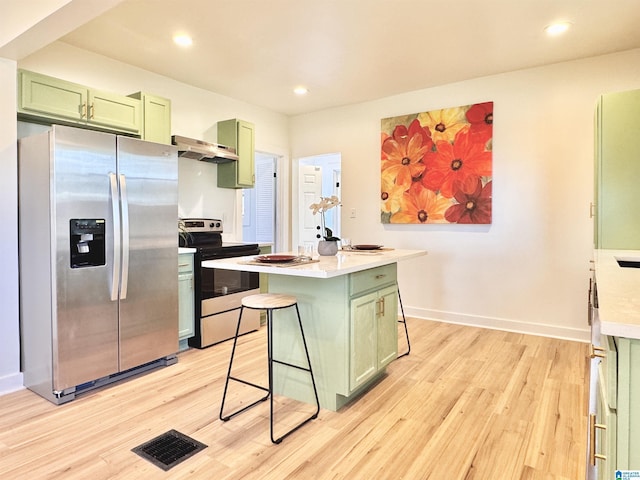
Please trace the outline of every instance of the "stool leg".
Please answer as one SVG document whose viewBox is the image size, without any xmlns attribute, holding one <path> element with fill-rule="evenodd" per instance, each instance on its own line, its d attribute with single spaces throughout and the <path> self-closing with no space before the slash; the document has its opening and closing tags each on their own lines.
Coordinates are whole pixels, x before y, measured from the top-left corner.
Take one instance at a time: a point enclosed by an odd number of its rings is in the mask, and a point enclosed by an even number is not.
<svg viewBox="0 0 640 480">
<path fill-rule="evenodd" d="M 279 444 L 286 437 L 313 419 L 317 418 L 320 408 L 318 394 L 314 376 L 312 370 L 310 358 L 304 333 L 300 315 L 297 303 L 295 305 L 296 313 L 304 348 L 305 354 L 307 361 L 308 369 L 306 368 L 273 359 L 273 350 L 271 324 L 272 316 L 271 318 L 272 311 L 268 311 L 267 318 L 269 350 L 269 388 L 271 395 L 270 404 L 271 402 L 270 417 L 270 434 L 272 443 Z M 272 390 L 273 386 L 273 369 L 272 365 L 274 362 L 301 370 L 308 371 L 310 375 L 316 403 L 316 409 L 314 413 L 296 426 L 277 438 L 274 438 L 274 429 L 273 394 Z"/>
<path fill-rule="evenodd" d="M 402 316 L 402 320 L 398 320 L 399 323 L 403 323 L 406 337 L 407 344 L 408 348 L 406 352 L 397 356 L 397 358 L 403 357 L 404 356 L 409 355 L 411 348 L 409 338 L 408 330 L 406 320 L 399 288 L 399 286 L 397 290 Z"/>
<path fill-rule="evenodd" d="M 231 375 L 233 362 L 239 334 L 244 306 L 241 306 L 233 344 L 225 384 L 219 416 L 220 420 L 226 421 L 265 400 L 269 397 L 271 391 L 270 387 L 268 390 L 261 386 L 241 379 L 236 378 Z M 229 382 L 230 379 L 268 392 L 267 395 L 252 403 L 251 404 L 225 416 L 223 414 Z"/>
</svg>

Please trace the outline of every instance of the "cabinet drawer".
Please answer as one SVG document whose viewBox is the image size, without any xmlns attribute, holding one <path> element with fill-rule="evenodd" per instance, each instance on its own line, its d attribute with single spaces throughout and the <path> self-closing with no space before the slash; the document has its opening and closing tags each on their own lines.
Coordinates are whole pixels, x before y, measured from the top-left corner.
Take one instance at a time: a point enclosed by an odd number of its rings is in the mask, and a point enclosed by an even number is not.
<svg viewBox="0 0 640 480">
<path fill-rule="evenodd" d="M 178 259 L 178 273 L 189 273 L 193 271 L 193 254 L 188 253 L 184 254 L 179 254 Z"/>
<path fill-rule="evenodd" d="M 602 362 L 602 374 L 606 383 L 607 397 L 607 403 L 610 409 L 617 409 L 617 393 L 618 359 L 617 348 L 614 337 L 602 335 L 602 344 L 605 351 L 605 356 Z"/>
<path fill-rule="evenodd" d="M 350 295 L 354 296 L 372 289 L 377 289 L 387 284 L 396 282 L 397 270 L 397 264 L 391 264 L 359 272 L 353 273 L 350 276 Z"/>
</svg>

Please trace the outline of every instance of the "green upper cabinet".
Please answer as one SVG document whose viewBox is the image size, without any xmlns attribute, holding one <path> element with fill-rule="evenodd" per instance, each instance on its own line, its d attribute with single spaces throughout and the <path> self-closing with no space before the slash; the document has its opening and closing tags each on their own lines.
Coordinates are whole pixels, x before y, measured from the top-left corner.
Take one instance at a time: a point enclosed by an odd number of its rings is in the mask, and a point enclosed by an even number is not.
<svg viewBox="0 0 640 480">
<path fill-rule="evenodd" d="M 29 71 L 19 70 L 19 78 L 18 113 L 22 116 L 48 121 L 57 121 L 75 125 L 80 124 L 112 131 L 124 132 L 137 135 L 140 131 L 141 115 L 141 104 L 139 100 L 129 97 L 92 89 L 81 85 Z"/>
<path fill-rule="evenodd" d="M 41 116 L 49 118 L 57 118 L 79 122 L 85 122 L 87 117 L 88 91 L 86 87 L 50 77 L 31 72 L 20 70 L 18 82 L 19 87 L 18 112 L 28 115 Z"/>
<path fill-rule="evenodd" d="M 640 249 L 640 190 L 637 183 L 640 176 L 640 138 L 637 125 L 640 114 L 640 90 L 602 95 L 597 106 L 596 123 L 596 176 L 595 195 L 596 199 L 595 238 L 596 248 L 617 249 Z"/>
<path fill-rule="evenodd" d="M 142 123 L 140 135 L 142 139 L 158 143 L 171 144 L 171 100 L 144 92 L 138 92 L 129 96 L 141 101 L 142 107 Z"/>
<path fill-rule="evenodd" d="M 252 188 L 254 185 L 255 175 L 254 158 L 255 144 L 254 125 L 248 122 L 236 119 L 229 120 L 218 122 L 217 127 L 218 143 L 227 146 L 235 148 L 240 160 L 236 162 L 219 163 L 217 169 L 218 187 L 229 188 Z"/>
<path fill-rule="evenodd" d="M 129 97 L 101 91 L 93 90 L 89 90 L 88 99 L 89 97 L 87 124 L 90 124 L 116 130 L 129 132 L 137 134 L 140 132 L 141 116 L 141 106 L 140 101 Z"/>
</svg>

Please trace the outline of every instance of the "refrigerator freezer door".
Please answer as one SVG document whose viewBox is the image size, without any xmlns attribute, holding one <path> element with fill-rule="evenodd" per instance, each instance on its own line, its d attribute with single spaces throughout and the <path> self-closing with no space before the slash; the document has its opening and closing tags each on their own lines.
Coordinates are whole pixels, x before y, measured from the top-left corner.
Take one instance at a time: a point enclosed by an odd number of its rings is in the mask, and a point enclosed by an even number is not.
<svg viewBox="0 0 640 480">
<path fill-rule="evenodd" d="M 123 250 L 123 259 L 128 257 L 128 267 L 124 261 L 122 277 L 126 279 L 126 298 L 120 298 L 120 370 L 126 370 L 174 353 L 178 350 L 178 256 L 176 227 L 178 216 L 178 169 L 177 150 L 173 146 L 151 143 L 128 137 L 118 137 L 118 175 L 120 179 L 120 190 L 126 192 L 126 202 L 121 210 L 127 212 L 128 233 L 123 229 L 123 249 L 128 245 L 128 253 Z"/>
<path fill-rule="evenodd" d="M 56 293 L 56 306 L 53 313 L 52 339 L 53 349 L 53 390 L 60 391 L 100 378 L 118 371 L 118 303 L 110 299 L 113 261 L 113 227 L 114 221 L 109 201 L 109 174 L 116 171 L 116 136 L 104 133 L 57 126 L 53 128 L 51 158 L 47 152 L 42 152 L 47 162 L 51 160 L 53 185 L 52 196 L 54 223 L 53 228 L 55 255 L 52 291 Z M 70 223 L 73 219 L 97 219 L 105 221 L 105 241 L 106 265 L 77 268 L 70 268 Z"/>
</svg>

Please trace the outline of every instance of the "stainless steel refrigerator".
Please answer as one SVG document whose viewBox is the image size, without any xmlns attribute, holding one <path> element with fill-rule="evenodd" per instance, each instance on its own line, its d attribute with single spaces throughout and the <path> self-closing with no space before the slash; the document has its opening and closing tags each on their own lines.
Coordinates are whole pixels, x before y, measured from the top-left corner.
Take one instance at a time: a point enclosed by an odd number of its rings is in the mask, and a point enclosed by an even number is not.
<svg viewBox="0 0 640 480">
<path fill-rule="evenodd" d="M 178 239 L 176 228 L 178 218 L 177 153 L 175 147 L 112 134 L 55 125 L 49 132 L 19 140 L 19 223 L 21 358 L 25 386 L 56 404 L 72 400 L 79 393 L 160 365 L 175 363 L 178 346 Z"/>
</svg>

